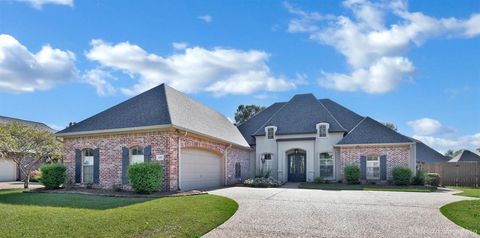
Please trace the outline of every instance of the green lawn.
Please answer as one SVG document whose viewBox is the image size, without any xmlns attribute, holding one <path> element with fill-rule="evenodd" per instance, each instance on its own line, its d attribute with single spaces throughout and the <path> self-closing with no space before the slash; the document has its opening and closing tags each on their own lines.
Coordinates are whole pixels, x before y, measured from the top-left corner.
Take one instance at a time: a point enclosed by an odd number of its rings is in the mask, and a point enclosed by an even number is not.
<svg viewBox="0 0 480 238">
<path fill-rule="evenodd" d="M 223 197 L 211 195 L 204 195 L 177 197 L 169 197 L 154 199 L 130 198 L 117 198 L 97 196 L 68 194 L 30 193 L 23 193 L 19 190 L 0 190 L 0 224 L 2 237 L 197 237 L 202 235 L 221 224 L 233 215 L 238 208 L 238 204 L 232 200 Z"/>
<path fill-rule="evenodd" d="M 312 183 L 300 183 L 299 188 L 311 189 L 332 190 L 354 190 L 377 191 L 387 191 L 410 192 L 431 192 L 436 190 L 436 188 L 421 186 L 403 186 L 381 185 L 365 185 L 361 184 L 357 185 L 353 185 L 337 183 L 324 184 Z"/>
<path fill-rule="evenodd" d="M 471 197 L 476 197 L 480 198 L 480 188 L 465 187 L 457 186 L 459 187 L 453 186 L 451 186 L 447 188 L 449 188 L 458 190 L 462 190 L 462 192 L 455 195 L 459 195 Z"/>
<path fill-rule="evenodd" d="M 480 200 L 471 200 L 467 201 L 461 201 L 448 204 L 440 208 L 441 213 L 453 222 L 458 225 L 474 232 L 480 235 Z"/>
</svg>

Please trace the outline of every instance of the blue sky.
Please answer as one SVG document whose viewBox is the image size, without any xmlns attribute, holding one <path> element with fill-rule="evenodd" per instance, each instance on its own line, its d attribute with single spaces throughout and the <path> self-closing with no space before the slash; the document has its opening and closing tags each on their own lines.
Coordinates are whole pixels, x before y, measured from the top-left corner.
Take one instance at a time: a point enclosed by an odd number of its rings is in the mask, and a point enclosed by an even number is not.
<svg viewBox="0 0 480 238">
<path fill-rule="evenodd" d="M 362 115 L 396 124 L 402 133 L 422 140 L 439 150 L 480 147 L 480 1 L 391 1 L 387 2 L 349 1 L 231 1 L 227 4 L 223 1 L 84 1 L 62 0 L 1 0 L 0 6 L 0 115 L 44 122 L 58 129 L 73 121 L 80 121 L 147 89 L 164 82 L 182 91 L 231 118 L 238 104 L 257 104 L 266 106 L 278 101 L 287 101 L 296 93 L 312 93 L 319 98 L 330 98 Z"/>
</svg>

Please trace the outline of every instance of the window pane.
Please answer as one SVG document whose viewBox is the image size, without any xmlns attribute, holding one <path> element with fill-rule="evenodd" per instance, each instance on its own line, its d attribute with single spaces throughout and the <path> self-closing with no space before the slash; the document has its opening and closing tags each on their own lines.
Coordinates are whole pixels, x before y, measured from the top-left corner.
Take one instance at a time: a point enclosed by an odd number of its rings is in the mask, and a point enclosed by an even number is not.
<svg viewBox="0 0 480 238">
<path fill-rule="evenodd" d="M 132 155 L 131 157 L 130 164 L 143 163 L 144 161 L 144 156 L 142 155 Z"/>
<path fill-rule="evenodd" d="M 84 165 L 83 168 L 83 182 L 86 183 L 93 183 L 93 166 L 89 165 Z"/>
<path fill-rule="evenodd" d="M 380 177 L 380 167 L 379 156 L 368 156 L 367 159 L 367 179 L 379 179 Z"/>
</svg>

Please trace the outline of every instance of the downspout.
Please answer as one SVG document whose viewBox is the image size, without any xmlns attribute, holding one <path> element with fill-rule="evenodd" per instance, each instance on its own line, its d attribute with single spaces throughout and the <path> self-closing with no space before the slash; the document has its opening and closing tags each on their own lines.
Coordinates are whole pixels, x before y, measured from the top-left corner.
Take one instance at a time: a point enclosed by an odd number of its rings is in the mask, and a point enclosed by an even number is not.
<svg viewBox="0 0 480 238">
<path fill-rule="evenodd" d="M 231 142 L 226 148 L 224 154 L 224 159 L 225 157 L 224 162 L 224 185 L 228 185 L 228 165 L 227 167 L 228 163 L 227 161 L 228 157 L 228 151 L 232 146 Z"/>
<path fill-rule="evenodd" d="M 181 190 L 180 185 L 180 161 L 181 149 L 180 140 L 180 136 L 178 136 L 177 139 L 177 190 Z M 187 136 L 188 132 L 186 131 L 185 130 L 183 137 L 185 138 Z"/>
</svg>

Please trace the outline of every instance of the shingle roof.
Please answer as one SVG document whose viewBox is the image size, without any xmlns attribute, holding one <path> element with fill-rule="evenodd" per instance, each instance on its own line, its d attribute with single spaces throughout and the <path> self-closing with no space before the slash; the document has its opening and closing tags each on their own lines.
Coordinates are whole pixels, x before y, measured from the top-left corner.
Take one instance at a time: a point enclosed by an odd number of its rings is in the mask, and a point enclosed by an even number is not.
<svg viewBox="0 0 480 238">
<path fill-rule="evenodd" d="M 275 103 L 265 109 L 251 118 L 245 122 L 239 125 L 238 124 L 238 128 L 244 137 L 250 145 L 256 144 L 255 143 L 255 139 L 254 134 L 260 127 L 264 126 L 265 122 L 269 120 L 275 112 L 276 113 L 283 105 L 287 104 L 285 102 L 281 102 L 279 103 Z"/>
<path fill-rule="evenodd" d="M 44 124 L 44 123 L 26 120 L 15 118 L 10 117 L 0 116 L 0 124 L 8 123 L 13 122 L 17 122 L 25 124 L 29 126 L 35 127 L 42 130 L 48 131 L 49 132 L 54 133 L 57 131 Z"/>
<path fill-rule="evenodd" d="M 387 127 L 381 123 L 369 117 L 366 117 L 355 127 L 341 140 L 337 143 L 338 145 L 357 144 L 373 144 L 396 143 L 410 143 L 413 141 L 411 139 Z"/>
<path fill-rule="evenodd" d="M 462 152 L 448 161 L 449 162 L 454 162 L 471 161 L 480 161 L 480 156 L 477 154 L 468 150 L 462 150 Z"/>
<path fill-rule="evenodd" d="M 329 123 L 329 132 L 348 132 L 332 115 L 320 101 L 319 101 L 311 94 L 299 94 L 301 95 L 296 95 L 288 102 L 284 105 L 275 113 L 272 116 L 269 120 L 264 123 L 264 125 L 258 128 L 254 135 L 265 135 L 265 126 L 272 125 L 276 126 L 277 128 L 276 134 L 280 135 L 285 134 L 297 134 L 316 133 L 316 124 L 323 122 Z"/>
<path fill-rule="evenodd" d="M 363 118 L 363 117 L 352 111 L 333 101 L 329 99 L 321 99 L 319 100 L 336 119 L 342 126 L 344 128 L 348 130 L 349 131 L 353 129 Z"/>
<path fill-rule="evenodd" d="M 238 130 L 226 117 L 180 92 L 164 84 L 158 86 L 136 96 L 69 127 L 57 133 L 58 135 L 73 134 L 83 132 L 107 131 L 114 129 L 124 129 L 153 126 L 170 125 L 177 128 L 191 131 L 238 145 L 248 147 L 248 144 Z"/>
<path fill-rule="evenodd" d="M 422 142 L 414 139 L 411 139 L 417 142 L 416 145 L 416 158 L 417 162 L 430 163 L 435 163 L 448 162 L 448 161 L 447 157 L 446 157 L 432 148 L 428 146 Z"/>
</svg>

